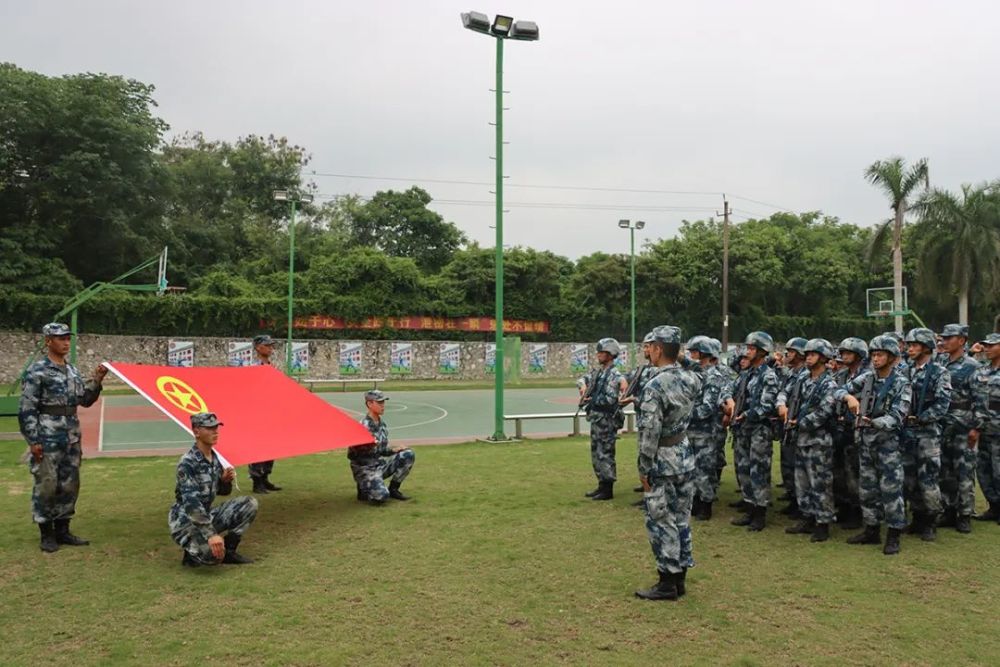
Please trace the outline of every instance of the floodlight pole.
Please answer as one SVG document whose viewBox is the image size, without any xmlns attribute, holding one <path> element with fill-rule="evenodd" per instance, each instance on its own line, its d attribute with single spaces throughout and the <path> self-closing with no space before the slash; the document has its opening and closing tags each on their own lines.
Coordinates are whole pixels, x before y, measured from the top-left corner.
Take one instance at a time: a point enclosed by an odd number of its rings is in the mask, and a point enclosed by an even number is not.
<svg viewBox="0 0 1000 667">
<path fill-rule="evenodd" d="M 503 254 L 503 45 L 504 41 L 502 37 L 496 36 L 495 124 L 495 318 L 496 322 L 495 333 L 495 428 L 492 440 L 501 441 L 508 439 L 504 431 L 504 371 L 503 326 L 504 259 Z"/>
<path fill-rule="evenodd" d="M 635 245 L 634 241 L 635 227 L 630 225 L 629 229 L 630 233 L 630 247 L 631 281 L 630 291 L 631 293 L 631 361 L 637 364 L 636 337 L 636 295 L 635 272 Z"/>
<path fill-rule="evenodd" d="M 289 226 L 289 257 L 288 280 L 287 315 L 288 319 L 287 330 L 286 353 L 286 363 L 285 370 L 286 374 L 291 374 L 292 370 L 292 343 L 293 323 L 294 301 L 294 268 L 295 246 L 295 219 L 297 198 L 292 197 L 290 200 L 291 214 Z"/>
</svg>

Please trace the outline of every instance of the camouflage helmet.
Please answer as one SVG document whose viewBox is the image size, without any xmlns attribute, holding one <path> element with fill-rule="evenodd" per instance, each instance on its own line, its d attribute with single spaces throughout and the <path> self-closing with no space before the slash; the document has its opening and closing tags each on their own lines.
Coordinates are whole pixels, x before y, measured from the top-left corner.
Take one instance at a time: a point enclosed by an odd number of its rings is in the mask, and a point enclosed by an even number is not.
<svg viewBox="0 0 1000 667">
<path fill-rule="evenodd" d="M 803 350 L 803 353 L 816 352 L 828 359 L 836 359 L 837 353 L 833 346 L 828 340 L 821 338 L 813 338 L 808 341 Z"/>
<path fill-rule="evenodd" d="M 914 328 L 907 333 L 904 342 L 907 343 L 918 343 L 923 345 L 932 351 L 936 348 L 937 341 L 934 332 L 926 328 Z"/>
<path fill-rule="evenodd" d="M 952 324 L 949 324 L 944 327 L 940 335 L 943 337 L 950 337 L 959 336 L 969 338 L 969 326 L 956 323 Z"/>
<path fill-rule="evenodd" d="M 686 342 L 685 347 L 692 350 L 698 350 L 697 345 L 707 338 L 706 336 L 702 335 L 695 335 Z"/>
<path fill-rule="evenodd" d="M 709 337 L 702 335 L 697 335 L 688 342 L 687 347 L 690 350 L 696 351 L 702 354 L 709 355 L 711 356 L 711 340 Z"/>
<path fill-rule="evenodd" d="M 613 357 L 618 357 L 621 351 L 620 343 L 616 339 L 608 337 L 609 338 L 603 338 L 598 341 L 596 348 L 598 352 L 607 352 Z"/>
<path fill-rule="evenodd" d="M 665 344 L 680 344 L 682 333 L 679 327 L 668 325 L 662 325 L 654 328 L 652 332 L 654 337 L 654 342 Z"/>
<path fill-rule="evenodd" d="M 652 342 L 656 339 L 652 331 L 649 331 L 644 337 L 642 342 L 643 344 L 647 344 Z"/>
<path fill-rule="evenodd" d="M 42 334 L 47 337 L 59 337 L 72 335 L 70 329 L 65 323 L 53 322 L 45 325 L 42 329 Z"/>
<path fill-rule="evenodd" d="M 895 357 L 899 357 L 900 353 L 900 347 L 895 338 L 889 335 L 882 335 L 874 337 L 869 344 L 869 351 L 872 352 L 880 351 L 885 352 Z"/>
<path fill-rule="evenodd" d="M 753 346 L 764 351 L 769 353 L 774 351 L 774 345 L 772 337 L 764 331 L 755 331 L 748 334 L 743 345 L 749 346 Z"/>
<path fill-rule="evenodd" d="M 714 338 L 708 338 L 705 346 L 704 354 L 717 359 L 721 357 L 721 342 Z"/>
<path fill-rule="evenodd" d="M 786 342 L 785 346 L 786 350 L 793 350 L 803 355 L 806 351 L 806 346 L 809 341 L 801 337 L 793 337 Z"/>
<path fill-rule="evenodd" d="M 887 331 L 882 334 L 883 336 L 887 336 L 893 339 L 898 343 L 904 342 L 904 337 L 900 332 L 892 331 Z"/>
<path fill-rule="evenodd" d="M 868 346 L 863 339 L 855 337 L 848 337 L 841 341 L 840 345 L 838 347 L 839 350 L 853 352 L 863 358 L 868 356 Z"/>
</svg>

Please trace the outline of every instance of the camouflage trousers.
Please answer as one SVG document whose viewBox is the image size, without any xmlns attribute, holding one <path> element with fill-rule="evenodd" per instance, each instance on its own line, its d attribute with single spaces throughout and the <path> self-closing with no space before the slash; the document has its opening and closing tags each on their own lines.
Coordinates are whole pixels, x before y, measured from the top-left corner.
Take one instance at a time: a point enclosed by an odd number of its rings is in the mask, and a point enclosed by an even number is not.
<svg viewBox="0 0 1000 667">
<path fill-rule="evenodd" d="M 32 511 L 33 521 L 40 524 L 73 517 L 80 487 L 81 444 L 79 440 L 63 443 L 43 442 L 43 456 L 41 462 L 36 462 L 33 457 L 29 458 L 29 469 L 34 479 L 32 494 Z"/>
<path fill-rule="evenodd" d="M 224 533 L 241 536 L 246 532 L 255 519 L 258 511 L 258 502 L 256 498 L 248 496 L 241 496 L 224 502 L 212 508 L 210 513 L 213 533 L 220 535 Z M 196 561 L 203 564 L 214 564 L 219 562 L 212 555 L 204 530 L 189 520 L 186 514 L 175 505 L 171 510 L 168 519 L 172 539 L 179 545 Z"/>
<path fill-rule="evenodd" d="M 391 477 L 394 482 L 401 484 L 409 474 L 415 462 L 415 453 L 409 448 L 385 458 L 380 458 L 372 463 L 359 463 L 351 462 L 351 470 L 359 492 L 367 494 L 369 499 L 381 501 L 389 497 L 389 492 L 383 480 Z"/>
<path fill-rule="evenodd" d="M 613 482 L 617 480 L 616 469 L 616 443 L 618 435 L 618 429 L 614 419 L 611 415 L 603 416 L 594 416 L 590 424 L 591 444 L 591 456 L 592 464 L 595 475 L 600 482 Z"/>
<path fill-rule="evenodd" d="M 743 500 L 758 507 L 768 507 L 771 499 L 771 471 L 773 451 L 772 431 L 770 425 L 766 424 L 745 425 L 740 429 L 741 445 L 746 450 L 741 454 L 742 462 L 737 461 L 737 476 L 740 481 Z M 736 457 L 734 442 L 734 459 Z"/>
<path fill-rule="evenodd" d="M 274 462 L 273 460 L 269 461 L 266 461 L 249 464 L 248 468 L 249 472 L 249 476 L 253 479 L 264 478 L 271 474 L 273 470 Z"/>
<path fill-rule="evenodd" d="M 860 504 L 859 495 L 859 454 L 854 428 L 842 428 L 833 432 L 833 487 L 835 506 L 849 510 L 859 508 Z"/>
<path fill-rule="evenodd" d="M 953 511 L 960 516 L 971 516 L 975 509 L 975 480 L 977 460 L 976 449 L 968 446 L 968 429 L 949 428 L 944 430 L 941 442 L 941 467 L 939 484 L 943 509 Z"/>
<path fill-rule="evenodd" d="M 720 425 L 716 430 L 714 437 L 715 439 L 715 448 L 717 459 L 716 466 L 718 470 L 724 469 L 727 463 L 726 458 L 726 451 L 727 437 L 729 433 L 728 429 L 722 428 Z"/>
<path fill-rule="evenodd" d="M 687 430 L 687 437 L 695 457 L 695 470 L 693 475 L 694 493 L 699 500 L 706 502 L 715 502 L 718 486 L 717 472 L 718 456 L 717 452 L 718 436 L 714 431 L 707 431 Z"/>
<path fill-rule="evenodd" d="M 799 451 L 796 444 L 797 436 L 788 438 L 784 438 L 784 429 L 783 427 L 776 430 L 775 437 L 780 443 L 779 456 L 780 454 L 780 471 L 782 483 L 786 491 L 792 495 L 792 497 L 796 497 L 797 469 L 796 458 Z"/>
<path fill-rule="evenodd" d="M 745 473 L 749 470 L 749 450 L 750 446 L 749 435 L 749 431 L 745 428 L 738 428 L 736 429 L 731 429 L 732 437 L 733 460 L 736 483 L 738 489 L 742 495 L 743 489 L 748 482 L 744 478 Z"/>
<path fill-rule="evenodd" d="M 980 437 L 977 456 L 978 462 L 977 470 L 978 482 L 985 498 L 992 505 L 1000 505 L 1000 433 L 990 434 L 983 433 Z"/>
<path fill-rule="evenodd" d="M 647 533 L 656 563 L 659 572 L 680 573 L 684 568 L 694 567 L 693 552 L 690 524 L 690 516 L 694 492 L 694 472 L 688 472 L 680 475 L 650 478 L 650 491 L 644 494 Z"/>
<path fill-rule="evenodd" d="M 835 517 L 833 497 L 833 456 L 832 439 L 827 436 L 827 442 L 816 442 L 815 435 L 801 434 L 802 438 L 809 437 L 812 441 L 809 446 L 800 446 L 797 451 L 795 460 L 796 466 L 795 470 L 796 482 L 795 486 L 798 508 L 803 515 L 813 518 L 818 524 L 831 524 Z"/>
<path fill-rule="evenodd" d="M 907 524 L 903 496 L 904 473 L 899 438 L 896 433 L 878 432 L 872 429 L 863 429 L 859 436 L 859 487 L 863 521 L 866 526 L 878 526 L 883 519 L 890 528 L 902 529 Z"/>
<path fill-rule="evenodd" d="M 941 435 L 936 429 L 905 429 L 902 437 L 905 498 L 912 511 L 936 516 L 941 513 L 942 507 L 939 483 L 941 468 Z"/>
</svg>

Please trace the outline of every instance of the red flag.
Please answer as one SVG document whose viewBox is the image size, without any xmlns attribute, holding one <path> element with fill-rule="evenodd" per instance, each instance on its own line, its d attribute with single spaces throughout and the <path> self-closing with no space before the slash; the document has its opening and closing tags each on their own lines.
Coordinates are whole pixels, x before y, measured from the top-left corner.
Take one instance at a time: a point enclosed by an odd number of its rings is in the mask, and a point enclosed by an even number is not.
<svg viewBox="0 0 1000 667">
<path fill-rule="evenodd" d="M 265 366 L 239 367 L 180 367 L 140 365 L 108 362 L 106 366 L 190 434 L 190 416 L 199 412 L 214 412 L 223 424 L 215 450 L 233 466 L 301 455 L 374 442 L 366 428 L 343 412 L 305 389 L 273 367 Z"/>
</svg>

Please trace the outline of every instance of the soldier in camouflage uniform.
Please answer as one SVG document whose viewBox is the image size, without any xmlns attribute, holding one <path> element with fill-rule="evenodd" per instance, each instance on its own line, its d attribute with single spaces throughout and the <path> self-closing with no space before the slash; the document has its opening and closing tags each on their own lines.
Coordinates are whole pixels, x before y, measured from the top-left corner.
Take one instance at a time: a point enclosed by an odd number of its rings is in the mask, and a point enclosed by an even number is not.
<svg viewBox="0 0 1000 667">
<path fill-rule="evenodd" d="M 973 379 L 974 417 L 974 427 L 969 436 L 970 445 L 978 447 L 978 461 L 977 474 L 981 490 L 989 505 L 989 510 L 977 516 L 977 520 L 1000 522 L 1000 333 L 990 333 L 980 344 L 983 348 L 988 363 L 978 369 Z"/>
<path fill-rule="evenodd" d="M 858 430 L 860 465 L 860 498 L 865 531 L 847 539 L 848 544 L 881 544 L 880 522 L 884 520 L 888 528 L 883 551 L 885 555 L 898 554 L 900 547 L 900 535 L 907 522 L 903 494 L 904 477 L 900 436 L 903 423 L 909 413 L 911 392 L 908 378 L 897 367 L 895 358 L 900 355 L 899 345 L 892 337 L 878 336 L 869 343 L 871 368 L 836 390 L 836 398 L 847 402 L 848 408 L 855 416 Z M 866 403 L 862 407 L 859 397 Z"/>
<path fill-rule="evenodd" d="M 719 357 L 712 364 L 722 375 L 724 380 L 720 390 L 720 404 L 722 412 L 721 427 L 716 434 L 715 450 L 717 454 L 717 458 L 715 474 L 715 489 L 719 489 L 722 473 L 726 466 L 726 446 L 729 430 L 729 422 L 732 416 L 729 412 L 729 407 L 738 373 L 727 363 L 721 363 L 722 347 L 721 340 L 714 338 L 709 338 L 714 348 L 719 350 Z"/>
<path fill-rule="evenodd" d="M 283 488 L 270 482 L 269 477 L 273 470 L 274 460 L 250 463 L 248 469 L 253 486 L 253 493 L 264 494 L 274 491 L 279 491 Z M 273 356 L 275 341 L 270 335 L 258 335 L 253 340 L 255 356 L 248 366 L 259 366 L 263 365 L 274 366 Z"/>
<path fill-rule="evenodd" d="M 796 488 L 799 508 L 803 518 L 796 526 L 787 528 L 785 532 L 791 534 L 812 533 L 811 542 L 823 542 L 829 539 L 829 524 L 834 520 L 833 483 L 833 431 L 837 401 L 834 394 L 837 386 L 827 367 L 827 362 L 837 354 L 830 342 L 820 337 L 808 341 L 804 347 L 806 372 L 800 376 L 798 390 L 800 394 L 796 414 L 789 413 L 788 409 L 779 411 L 779 417 L 785 420 L 785 430 L 792 429 L 796 448 Z"/>
<path fill-rule="evenodd" d="M 613 364 L 620 353 L 620 344 L 614 338 L 602 338 L 597 344 L 597 359 L 600 366 L 578 380 L 577 384 L 590 426 L 592 466 L 599 485 L 585 496 L 595 500 L 609 500 L 613 498 L 613 487 L 616 480 L 616 443 L 619 430 L 623 424 L 620 408 L 620 400 L 627 387 L 625 379 Z"/>
<path fill-rule="evenodd" d="M 712 515 L 712 505 L 716 500 L 719 480 L 717 470 L 719 454 L 717 449 L 720 443 L 719 432 L 725 433 L 722 426 L 722 394 L 728 381 L 726 377 L 718 367 L 718 358 L 721 352 L 721 345 L 711 338 L 700 336 L 689 343 L 688 353 L 691 360 L 696 362 L 704 369 L 704 380 L 701 392 L 694 406 L 687 431 L 689 442 L 695 457 L 694 495 L 692 515 L 699 520 L 709 520 Z"/>
<path fill-rule="evenodd" d="M 80 469 L 82 453 L 80 424 L 77 415 L 78 407 L 88 407 L 98 399 L 107 370 L 103 365 L 97 368 L 92 379 L 85 381 L 75 367 L 66 361 L 71 345 L 71 330 L 63 323 L 50 323 L 43 327 L 46 356 L 29 367 L 23 377 L 18 417 L 20 430 L 30 449 L 29 469 L 34 479 L 32 495 L 32 516 L 41 533 L 40 548 L 47 553 L 57 551 L 60 544 L 76 546 L 88 545 L 88 541 L 71 533 L 70 526 L 80 488 Z"/>
<path fill-rule="evenodd" d="M 195 439 L 194 445 L 178 462 L 176 475 L 175 502 L 167 517 L 172 539 L 183 548 L 182 565 L 190 567 L 220 564 L 248 564 L 254 561 L 237 552 L 242 537 L 256 518 L 259 502 L 249 495 L 228 500 L 213 509 L 212 504 L 217 495 L 227 495 L 231 493 L 235 472 L 232 467 L 224 467 L 214 449 L 222 424 L 214 413 L 206 412 L 192 415 L 190 419 Z"/>
<path fill-rule="evenodd" d="M 861 510 L 859 495 L 859 455 L 854 418 L 843 402 L 838 402 L 835 417 L 833 434 L 834 440 L 834 496 L 839 525 L 845 529 L 856 529 L 862 527 Z M 841 341 L 838 351 L 840 355 L 841 367 L 834 375 L 834 379 L 838 386 L 842 386 L 852 381 L 867 369 L 868 346 L 861 338 L 849 337 Z"/>
<path fill-rule="evenodd" d="M 805 347 L 808 341 L 801 337 L 793 337 L 786 342 L 783 364 L 775 369 L 781 389 L 776 400 L 779 415 L 774 432 L 774 438 L 779 441 L 781 481 L 780 485 L 786 491 L 778 500 L 789 501 L 789 505 L 779 512 L 790 516 L 798 516 L 798 499 L 795 486 L 797 473 L 795 459 L 797 452 L 794 438 L 784 438 L 784 428 L 781 408 L 785 406 L 788 397 L 792 395 L 794 386 L 808 373 L 805 362 Z"/>
<path fill-rule="evenodd" d="M 637 597 L 652 600 L 675 600 L 686 594 L 686 571 L 694 565 L 690 525 L 690 512 L 694 489 L 694 455 L 685 433 L 695 402 L 701 390 L 703 375 L 698 366 L 685 367 L 676 363 L 680 353 L 681 331 L 675 326 L 662 326 L 654 329 L 655 340 L 651 345 L 651 361 L 662 370 L 647 385 L 642 395 L 638 420 L 639 471 L 645 489 L 646 527 L 659 575 L 659 581 L 648 589 L 635 591 Z"/>
<path fill-rule="evenodd" d="M 948 371 L 931 360 L 936 347 L 935 333 L 925 328 L 916 328 L 908 332 L 905 340 L 910 361 L 908 369 L 912 391 L 911 410 L 903 429 L 903 453 L 906 499 L 912 510 L 913 519 L 907 531 L 912 534 L 919 534 L 924 541 L 934 541 L 936 537 L 936 522 L 941 510 L 941 495 L 939 485 L 941 462 L 941 421 L 947 413 L 951 400 L 951 385 Z"/>
<path fill-rule="evenodd" d="M 649 363 L 649 344 L 653 339 L 652 332 L 646 334 L 642 342 L 642 352 L 645 363 L 629 372 L 626 376 L 627 390 L 628 395 L 622 398 L 620 402 L 623 408 L 630 404 L 634 405 L 637 412 L 639 399 L 643 389 L 656 371 L 656 367 Z M 632 490 L 637 493 L 642 493 L 644 490 L 641 484 Z M 644 501 L 640 499 L 632 505 L 640 508 Z"/>
<path fill-rule="evenodd" d="M 943 423 L 943 432 L 941 444 L 941 468 L 940 485 L 943 513 L 938 525 L 944 527 L 955 527 L 959 533 L 971 533 L 971 518 L 975 509 L 976 448 L 969 443 L 969 433 L 975 425 L 973 411 L 973 378 L 981 363 L 966 354 L 966 345 L 968 338 L 968 326 L 959 324 L 950 324 L 945 326 L 940 335 L 939 346 L 945 357 L 945 367 L 950 377 L 952 391 L 950 404 Z"/>
<path fill-rule="evenodd" d="M 400 487 L 415 463 L 415 453 L 409 447 L 390 447 L 388 440 L 388 432 L 386 424 L 382 417 L 388 396 L 380 390 L 368 390 L 364 396 L 367 412 L 361 422 L 371 433 L 375 441 L 374 445 L 361 445 L 348 448 L 348 456 L 353 476 L 357 486 L 357 497 L 359 501 L 365 501 L 373 505 L 382 505 L 389 498 L 404 501 L 411 499 L 400 491 Z M 387 488 L 383 481 L 391 476 L 392 480 Z"/>
<path fill-rule="evenodd" d="M 773 340 L 769 334 L 760 331 L 750 333 L 745 341 L 746 355 L 751 365 L 747 391 L 747 399 L 742 413 L 734 416 L 733 421 L 740 426 L 738 438 L 734 439 L 734 459 L 737 445 L 744 450 L 742 468 L 743 498 L 748 507 L 746 515 L 731 520 L 732 525 L 745 526 L 751 531 L 760 531 L 765 527 L 767 507 L 770 503 L 771 467 L 773 448 L 771 419 L 776 417 L 775 403 L 779 387 L 777 374 L 766 362 L 773 349 Z"/>
<path fill-rule="evenodd" d="M 746 347 L 741 344 L 736 349 L 734 356 L 730 360 L 730 368 L 735 375 L 724 390 L 722 398 L 724 405 L 723 423 L 729 430 L 731 435 L 735 478 L 739 499 L 735 502 L 729 503 L 729 507 L 747 511 L 751 507 L 743 498 L 742 488 L 748 483 L 743 477 L 743 473 L 750 468 L 745 460 L 749 455 L 749 441 L 742 437 L 743 431 L 741 423 L 734 421 L 735 414 L 738 408 L 742 411 L 741 404 L 745 404 L 748 383 L 752 374 L 750 362 L 746 354 Z"/>
</svg>

